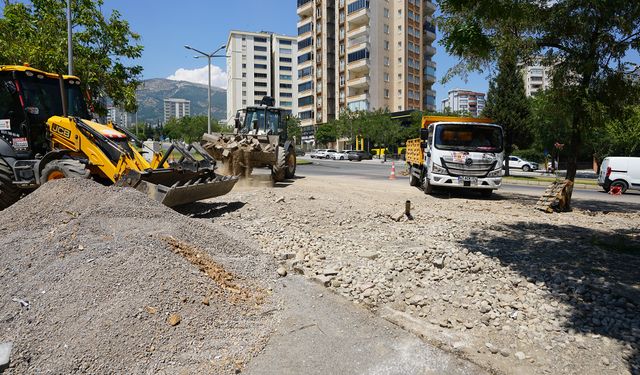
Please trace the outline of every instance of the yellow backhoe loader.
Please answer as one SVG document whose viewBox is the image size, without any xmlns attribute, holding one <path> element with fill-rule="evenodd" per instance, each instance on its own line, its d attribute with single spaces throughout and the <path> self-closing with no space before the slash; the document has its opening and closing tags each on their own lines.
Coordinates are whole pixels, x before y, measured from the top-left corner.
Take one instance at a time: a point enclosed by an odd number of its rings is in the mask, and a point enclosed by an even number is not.
<svg viewBox="0 0 640 375">
<path fill-rule="evenodd" d="M 143 149 L 143 144 L 132 134 L 125 129 L 112 124 L 103 125 L 91 120 L 78 77 L 44 72 L 27 66 L 0 66 L 0 210 L 8 207 L 22 196 L 48 181 L 61 178 L 93 178 L 102 183 L 133 187 L 168 206 L 175 206 L 226 194 L 231 190 L 237 181 L 235 176 L 221 176 L 214 173 L 216 162 L 200 145 L 175 142 L 163 154 Z M 152 152 L 149 161 L 142 156 L 143 152 Z"/>
</svg>

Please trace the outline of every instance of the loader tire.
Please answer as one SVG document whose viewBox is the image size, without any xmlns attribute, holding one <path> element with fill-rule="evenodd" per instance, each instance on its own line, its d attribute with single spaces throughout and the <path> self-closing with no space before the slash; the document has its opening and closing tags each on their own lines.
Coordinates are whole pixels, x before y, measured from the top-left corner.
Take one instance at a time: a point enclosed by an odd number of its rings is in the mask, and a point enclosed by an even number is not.
<svg viewBox="0 0 640 375">
<path fill-rule="evenodd" d="M 9 166 L 1 157 L 0 160 L 0 210 L 3 210 L 18 201 L 21 195 L 20 189 L 13 184 L 14 176 L 12 169 Z"/>
<path fill-rule="evenodd" d="M 295 174 L 297 166 L 297 161 L 295 151 L 293 147 L 289 148 L 289 149 L 286 154 L 286 163 L 285 176 L 287 179 L 291 179 L 295 177 Z"/>
<path fill-rule="evenodd" d="M 72 159 L 62 159 L 58 160 L 54 160 L 45 165 L 41 173 L 41 182 L 44 183 L 48 181 L 65 178 L 75 178 L 88 179 L 90 176 L 90 172 L 82 162 Z"/>
<path fill-rule="evenodd" d="M 285 151 L 284 147 L 279 146 L 277 150 L 277 157 L 276 164 L 272 168 L 272 177 L 275 182 L 281 182 L 288 178 L 292 178 L 295 174 L 296 164 L 295 157 L 295 153 L 292 148 L 286 151 Z M 293 159 L 291 159 L 291 155 L 293 155 Z"/>
</svg>

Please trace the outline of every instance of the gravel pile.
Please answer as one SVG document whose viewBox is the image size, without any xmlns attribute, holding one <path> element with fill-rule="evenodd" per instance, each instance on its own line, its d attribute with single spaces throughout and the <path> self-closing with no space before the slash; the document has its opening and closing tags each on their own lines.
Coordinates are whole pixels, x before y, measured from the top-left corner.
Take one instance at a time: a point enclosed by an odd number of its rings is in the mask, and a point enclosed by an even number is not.
<svg viewBox="0 0 640 375">
<path fill-rule="evenodd" d="M 0 343 L 13 342 L 9 373 L 168 373 L 231 373 L 242 368 L 247 361 L 262 348 L 273 326 L 272 301 L 269 290 L 274 268 L 271 258 L 229 236 L 223 229 L 208 222 L 193 220 L 167 208 L 132 189 L 107 187 L 86 180 L 62 180 L 48 183 L 0 214 L 0 253 Z"/>
<path fill-rule="evenodd" d="M 533 209 L 536 198 L 499 193 L 494 200 L 473 199 L 463 196 L 430 197 L 413 188 L 398 188 L 398 184 L 370 181 L 356 184 L 335 179 L 306 177 L 283 189 L 235 191 L 216 200 L 247 202 L 221 218 L 222 224 L 247 231 L 290 272 L 302 273 L 355 302 L 377 310 L 383 307 L 410 314 L 433 329 L 432 342 L 498 372 L 513 373 L 623 374 L 640 372 L 640 217 L 637 212 L 617 213 L 580 210 L 563 214 L 547 214 Z M 412 200 L 414 220 L 406 220 L 401 214 L 405 199 Z"/>
</svg>

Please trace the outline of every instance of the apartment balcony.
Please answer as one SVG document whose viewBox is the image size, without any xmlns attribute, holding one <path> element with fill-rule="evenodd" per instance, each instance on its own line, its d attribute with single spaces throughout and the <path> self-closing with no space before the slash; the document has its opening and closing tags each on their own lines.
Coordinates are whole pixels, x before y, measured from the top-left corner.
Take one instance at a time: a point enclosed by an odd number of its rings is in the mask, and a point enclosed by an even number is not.
<svg viewBox="0 0 640 375">
<path fill-rule="evenodd" d="M 436 54 L 436 49 L 434 47 L 427 45 L 428 46 L 424 46 L 424 51 L 427 56 L 432 56 Z"/>
<path fill-rule="evenodd" d="M 436 37 L 436 35 L 434 32 L 427 30 L 425 30 L 424 34 L 425 40 L 430 42 L 435 41 Z"/>
<path fill-rule="evenodd" d="M 361 59 L 347 64 L 347 68 L 350 73 L 365 73 L 369 71 L 370 60 L 367 58 L 363 59 Z"/>
<path fill-rule="evenodd" d="M 436 82 L 436 76 L 431 74 L 425 74 L 424 76 L 427 83 L 432 84 Z"/>
<path fill-rule="evenodd" d="M 370 82 L 370 78 L 367 76 L 361 76 L 363 77 L 359 77 L 351 79 L 347 81 L 349 88 L 366 88 L 369 86 Z"/>
<path fill-rule="evenodd" d="M 434 14 L 436 10 L 436 6 L 434 2 L 430 1 L 423 2 L 424 5 L 423 10 L 423 16 L 430 16 Z"/>
<path fill-rule="evenodd" d="M 369 35 L 370 29 L 369 25 L 367 24 L 366 24 L 361 26 L 349 29 L 347 33 L 348 38 L 357 38 L 362 36 Z"/>
<path fill-rule="evenodd" d="M 363 93 L 359 94 L 349 95 L 347 98 L 347 103 L 350 103 L 362 101 L 369 101 L 370 99 L 370 94 L 368 93 Z"/>
<path fill-rule="evenodd" d="M 311 59 L 300 63 L 298 63 L 297 67 L 298 69 L 302 69 L 308 67 L 312 65 L 313 59 Z"/>
<path fill-rule="evenodd" d="M 314 109 L 314 104 L 312 103 L 302 106 L 299 106 L 298 109 L 299 112 L 309 111 Z"/>
<path fill-rule="evenodd" d="M 428 89 L 426 90 L 425 91 L 426 96 L 436 97 L 436 91 Z"/>
<path fill-rule="evenodd" d="M 371 48 L 370 44 L 368 40 L 369 39 L 362 39 L 351 42 L 353 41 L 348 41 L 347 44 L 347 54 L 358 51 L 364 49 L 370 50 Z"/>
<path fill-rule="evenodd" d="M 313 1 L 311 0 L 298 0 L 297 5 L 298 5 L 297 9 L 297 13 L 301 18 L 304 17 L 309 17 L 313 16 Z"/>
<path fill-rule="evenodd" d="M 358 10 L 347 15 L 347 22 L 350 28 L 357 28 L 368 25 L 370 18 L 370 12 L 369 8 L 362 8 Z"/>
</svg>

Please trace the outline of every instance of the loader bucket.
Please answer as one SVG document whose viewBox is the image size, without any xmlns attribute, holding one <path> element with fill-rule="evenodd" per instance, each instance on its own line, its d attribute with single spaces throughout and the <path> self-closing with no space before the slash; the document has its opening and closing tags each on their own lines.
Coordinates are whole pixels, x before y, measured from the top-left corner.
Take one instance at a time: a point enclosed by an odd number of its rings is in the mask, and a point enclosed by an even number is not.
<svg viewBox="0 0 640 375">
<path fill-rule="evenodd" d="M 221 176 L 216 174 L 211 170 L 203 170 L 196 172 L 170 168 L 145 171 L 144 172 L 130 171 L 117 182 L 115 186 L 126 186 L 133 187 L 169 207 L 173 207 L 223 195 L 231 191 L 238 178 L 233 176 Z"/>
</svg>

